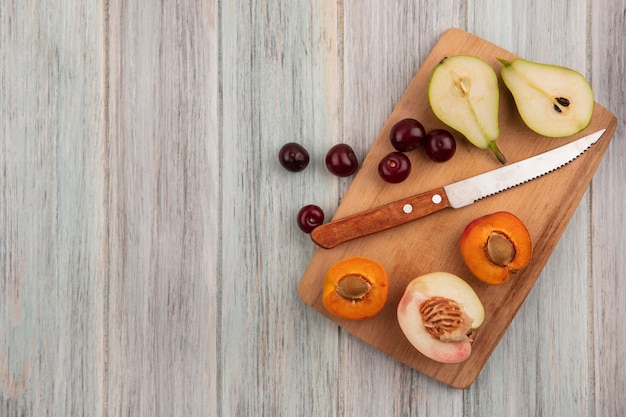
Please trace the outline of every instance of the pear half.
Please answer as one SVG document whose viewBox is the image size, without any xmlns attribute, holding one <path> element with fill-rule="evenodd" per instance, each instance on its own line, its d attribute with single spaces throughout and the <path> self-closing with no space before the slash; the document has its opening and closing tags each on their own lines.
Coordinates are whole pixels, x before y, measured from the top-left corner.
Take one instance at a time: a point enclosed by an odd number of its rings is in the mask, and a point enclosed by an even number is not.
<svg viewBox="0 0 626 417">
<path fill-rule="evenodd" d="M 586 128 L 590 123 L 594 108 L 594 96 L 590 84 L 580 73 L 570 68 L 533 62 L 518 58 L 510 62 L 503 59 L 497 59 L 504 65 L 501 69 L 501 76 L 506 86 L 510 90 L 521 118 L 530 129 L 541 135 L 549 137 L 562 137 L 575 134 Z"/>
<path fill-rule="evenodd" d="M 435 66 L 431 74 L 428 87 L 428 99 L 432 110 L 437 118 L 466 137 L 467 140 L 480 149 L 491 149 L 501 163 L 506 163 L 506 159 L 497 147 L 495 142 L 499 135 L 498 115 L 499 103 L 499 90 L 497 76 L 493 68 L 479 57 L 465 55 L 458 55 L 445 58 Z"/>
</svg>

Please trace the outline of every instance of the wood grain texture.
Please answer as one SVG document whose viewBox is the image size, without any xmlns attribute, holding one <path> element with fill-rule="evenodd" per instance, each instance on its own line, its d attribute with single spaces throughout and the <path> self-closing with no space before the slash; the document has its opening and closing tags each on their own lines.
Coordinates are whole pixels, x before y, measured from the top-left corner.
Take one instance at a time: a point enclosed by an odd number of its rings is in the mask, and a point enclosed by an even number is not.
<svg viewBox="0 0 626 417">
<path fill-rule="evenodd" d="M 626 335 L 624 269 L 624 134 L 626 7 L 622 0 L 531 2 L 496 1 L 476 2 L 281 0 L 258 1 L 178 0 L 163 3 L 132 0 L 68 1 L 7 0 L 0 2 L 0 416 L 220 416 L 253 415 L 292 416 L 562 415 L 599 417 L 624 414 Z M 467 390 L 455 390 L 405 366 L 337 327 L 297 299 L 297 283 L 316 248 L 295 226 L 294 215 L 303 204 L 316 203 L 331 217 L 353 181 L 328 175 L 322 160 L 331 144 L 347 141 L 363 157 L 442 31 L 459 26 L 526 58 L 572 66 L 590 78 L 598 101 L 618 116 L 617 133 L 594 179 L 534 288 L 475 383 Z M 277 163 L 275 153 L 289 139 L 303 143 L 312 154 L 312 164 L 301 174 L 286 173 Z"/>
<path fill-rule="evenodd" d="M 315 315 L 299 301 L 296 291 L 300 272 L 306 265 L 313 249 L 312 243 L 295 225 L 295 216 L 301 206 L 311 203 L 319 204 L 326 212 L 332 212 L 338 188 L 333 177 L 325 174 L 323 159 L 331 141 L 338 136 L 341 84 L 338 67 L 341 59 L 338 38 L 339 19 L 337 3 L 325 0 L 273 1 L 241 1 L 224 2 L 221 9 L 222 45 L 223 122 L 222 153 L 222 267 L 220 281 L 222 306 L 220 343 L 221 365 L 220 382 L 223 415 L 327 415 L 337 404 L 337 382 L 340 369 L 336 353 L 338 341 L 336 328 Z M 278 164 L 277 153 L 282 144 L 291 141 L 299 142 L 308 149 L 312 159 L 309 168 L 298 174 L 289 173 Z"/>
<path fill-rule="evenodd" d="M 213 2 L 167 2 L 158 7 L 148 3 L 110 1 L 109 6 L 109 146 L 110 186 L 108 318 L 107 383 L 108 415 L 138 415 L 167 416 L 200 414 L 217 415 L 216 342 L 218 311 L 217 277 L 219 273 L 219 206 L 214 203 L 219 196 L 219 126 L 218 122 L 216 10 Z"/>
<path fill-rule="evenodd" d="M 592 396 L 590 415 L 605 416 L 626 414 L 626 399 L 622 396 L 609 394 L 626 386 L 626 365 L 622 348 L 626 343 L 626 288 L 624 284 L 624 273 L 626 269 L 626 258 L 623 252 L 626 242 L 625 201 L 621 195 L 626 174 L 626 106 L 624 106 L 626 94 L 626 83 L 624 79 L 626 56 L 626 3 L 617 1 L 604 4 L 593 3 L 591 25 L 591 32 L 599 35 L 593 37 L 591 44 L 592 58 L 590 63 L 592 72 L 592 86 L 595 92 L 615 114 L 619 121 L 616 137 L 621 139 L 611 144 L 606 159 L 601 165 L 591 187 L 590 234 L 591 247 L 590 260 L 590 302 L 592 306 L 589 317 L 592 339 L 588 347 L 592 365 L 590 371 L 593 375 Z"/>
<path fill-rule="evenodd" d="M 106 158 L 103 83 L 103 44 L 104 22 L 101 8 L 95 3 L 78 1 L 60 2 L 49 9 L 35 1 L 3 2 L 0 7 L 0 416 L 69 415 L 101 416 L 103 408 L 104 348 L 103 337 L 106 236 Z"/>
</svg>

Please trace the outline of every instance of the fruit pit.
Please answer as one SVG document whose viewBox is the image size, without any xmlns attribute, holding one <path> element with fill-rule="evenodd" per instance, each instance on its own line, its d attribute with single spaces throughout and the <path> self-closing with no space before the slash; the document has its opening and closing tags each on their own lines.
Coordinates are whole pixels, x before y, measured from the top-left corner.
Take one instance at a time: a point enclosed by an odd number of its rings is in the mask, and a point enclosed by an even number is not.
<svg viewBox="0 0 626 417">
<path fill-rule="evenodd" d="M 351 301 L 357 301 L 361 300 L 369 294 L 372 286 L 366 278 L 360 275 L 348 275 L 341 278 L 338 283 L 336 291 L 342 297 Z"/>
<path fill-rule="evenodd" d="M 471 320 L 456 301 L 443 297 L 435 296 L 427 299 L 422 302 L 419 309 L 425 329 L 435 339 L 447 342 L 456 342 L 469 340 L 467 334 L 471 333 Z"/>
<path fill-rule="evenodd" d="M 510 264 L 514 258 L 516 253 L 515 247 L 512 241 L 503 233 L 494 230 L 488 237 L 485 247 L 485 251 L 486 255 L 491 262 L 501 267 L 504 267 Z"/>
</svg>

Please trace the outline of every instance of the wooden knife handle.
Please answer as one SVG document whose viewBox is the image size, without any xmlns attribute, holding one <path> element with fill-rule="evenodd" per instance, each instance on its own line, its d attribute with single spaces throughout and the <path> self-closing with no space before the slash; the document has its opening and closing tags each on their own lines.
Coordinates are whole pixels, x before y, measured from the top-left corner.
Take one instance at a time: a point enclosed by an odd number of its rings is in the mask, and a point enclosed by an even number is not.
<svg viewBox="0 0 626 417">
<path fill-rule="evenodd" d="M 347 241 L 360 237 L 378 232 L 412 221 L 448 207 L 450 204 L 443 188 L 438 188 L 433 190 L 397 201 L 324 224 L 317 227 L 311 233 L 312 240 L 321 247 L 329 249 Z"/>
</svg>

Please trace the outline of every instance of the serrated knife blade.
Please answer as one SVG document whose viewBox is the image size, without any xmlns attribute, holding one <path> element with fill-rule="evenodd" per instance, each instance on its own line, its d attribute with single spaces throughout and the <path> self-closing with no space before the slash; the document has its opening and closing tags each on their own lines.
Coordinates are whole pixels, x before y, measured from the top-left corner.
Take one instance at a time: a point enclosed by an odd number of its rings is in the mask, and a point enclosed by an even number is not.
<svg viewBox="0 0 626 417">
<path fill-rule="evenodd" d="M 347 241 L 407 223 L 446 208 L 460 208 L 480 200 L 533 180 L 558 169 L 575 160 L 600 139 L 605 132 L 605 128 L 562 146 L 518 162 L 419 194 L 318 226 L 311 233 L 312 240 L 321 247 L 329 249 Z"/>
</svg>

